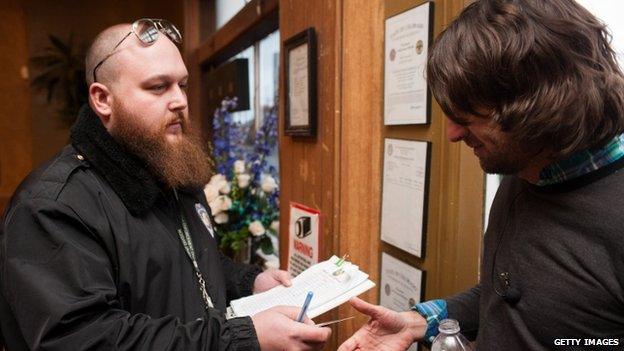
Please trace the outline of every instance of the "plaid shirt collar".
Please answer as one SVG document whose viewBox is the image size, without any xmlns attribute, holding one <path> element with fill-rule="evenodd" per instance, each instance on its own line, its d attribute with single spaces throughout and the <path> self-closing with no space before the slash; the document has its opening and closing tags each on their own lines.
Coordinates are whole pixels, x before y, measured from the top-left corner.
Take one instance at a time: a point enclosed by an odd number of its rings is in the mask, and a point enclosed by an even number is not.
<svg viewBox="0 0 624 351">
<path fill-rule="evenodd" d="M 578 177 L 596 170 L 616 161 L 624 156 L 624 133 L 613 139 L 600 149 L 588 149 L 577 152 L 568 158 L 558 162 L 546 166 L 540 173 L 540 178 L 537 184 L 539 186 L 545 186 L 563 182 Z"/>
</svg>

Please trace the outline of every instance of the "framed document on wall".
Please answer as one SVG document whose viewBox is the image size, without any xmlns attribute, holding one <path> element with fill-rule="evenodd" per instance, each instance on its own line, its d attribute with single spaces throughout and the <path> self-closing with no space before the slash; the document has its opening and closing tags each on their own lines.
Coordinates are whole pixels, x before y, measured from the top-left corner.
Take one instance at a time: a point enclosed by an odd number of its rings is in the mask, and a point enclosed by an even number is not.
<svg viewBox="0 0 624 351">
<path fill-rule="evenodd" d="M 305 136 L 312 137 L 316 135 L 317 108 L 316 103 L 317 99 L 316 94 L 316 47 L 315 32 L 313 28 L 307 28 L 307 29 L 288 39 L 284 43 L 285 87 L 285 127 L 284 131 L 285 135 L 294 136 Z"/>
<path fill-rule="evenodd" d="M 424 290 L 425 272 L 402 261 L 382 251 L 381 264 L 380 281 L 379 304 L 394 311 L 401 312 L 408 310 L 417 303 L 421 302 L 424 295 Z M 414 342 L 406 351 L 418 351 L 418 344 Z"/>
<path fill-rule="evenodd" d="M 428 2 L 386 19 L 385 24 L 384 84 L 384 125 L 427 124 L 430 118 L 430 98 L 425 76 L 428 47 L 431 37 L 433 2 Z"/>
<path fill-rule="evenodd" d="M 381 233 L 381 240 L 420 258 L 424 257 L 424 234 L 426 226 L 428 177 L 430 152 L 429 142 L 386 138 L 384 148 L 384 158 L 382 188 Z"/>
</svg>

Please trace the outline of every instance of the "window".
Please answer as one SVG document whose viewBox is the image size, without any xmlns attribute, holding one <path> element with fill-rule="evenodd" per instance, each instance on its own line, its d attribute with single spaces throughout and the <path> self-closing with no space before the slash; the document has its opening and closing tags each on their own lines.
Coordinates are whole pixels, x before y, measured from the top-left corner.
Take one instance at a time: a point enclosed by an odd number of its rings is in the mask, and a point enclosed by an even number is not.
<svg viewBox="0 0 624 351">
<path fill-rule="evenodd" d="M 234 122 L 248 125 L 249 135 L 245 140 L 246 147 L 250 148 L 253 147 L 253 137 L 264 121 L 264 117 L 277 107 L 278 85 L 278 78 L 279 54 L 280 42 L 279 31 L 275 31 L 230 59 L 244 58 L 248 60 L 249 68 L 249 84 L 250 110 L 235 112 L 232 115 Z M 277 145 L 270 153 L 269 164 L 279 171 Z"/>
<path fill-rule="evenodd" d="M 216 29 L 219 29 L 225 24 L 234 16 L 245 6 L 248 1 L 242 0 L 216 0 Z"/>
<path fill-rule="evenodd" d="M 277 234 L 279 230 L 279 181 L 277 133 L 277 108 L 278 74 L 280 39 L 278 30 L 279 18 L 279 2 L 256 0 L 193 0 L 190 8 L 200 11 L 190 11 L 189 30 L 197 30 L 202 42 L 194 49 L 202 77 L 201 83 L 193 87 L 193 95 L 199 97 L 195 107 L 200 113 L 205 135 L 211 138 L 217 171 L 227 178 L 215 177 L 213 186 L 219 186 L 217 190 L 208 187 L 207 197 L 213 197 L 215 218 L 220 233 L 219 244 L 226 254 L 240 261 L 264 262 L 265 267 L 280 265 L 275 251 L 271 254 L 272 248 L 278 250 Z M 223 107 L 232 109 L 232 104 L 222 105 L 222 99 L 240 93 L 240 88 L 249 90 L 237 95 L 245 99 L 240 111 L 229 112 Z M 232 205 L 228 210 L 219 205 L 218 198 L 226 204 L 228 195 Z M 233 60 L 237 62 L 226 66 L 222 65 Z M 220 184 L 225 180 L 230 187 Z"/>
</svg>

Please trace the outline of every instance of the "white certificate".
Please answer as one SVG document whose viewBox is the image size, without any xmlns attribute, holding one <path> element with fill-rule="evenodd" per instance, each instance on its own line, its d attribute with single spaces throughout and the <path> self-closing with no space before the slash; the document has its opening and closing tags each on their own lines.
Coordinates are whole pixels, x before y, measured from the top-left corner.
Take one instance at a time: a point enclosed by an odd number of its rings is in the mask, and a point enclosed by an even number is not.
<svg viewBox="0 0 624 351">
<path fill-rule="evenodd" d="M 416 124 L 428 124 L 428 94 L 425 73 L 429 40 L 429 20 L 431 8 L 431 3 L 427 2 L 419 6 L 387 19 L 385 23 L 384 90 L 384 125 Z"/>
<path fill-rule="evenodd" d="M 309 126 L 309 118 L 308 93 L 309 95 L 308 78 L 309 71 L 308 62 L 308 44 L 304 44 L 292 49 L 289 53 L 288 81 L 289 92 L 290 126 Z"/>
<path fill-rule="evenodd" d="M 424 226 L 426 179 L 428 163 L 428 143 L 421 141 L 402 140 L 385 138 L 384 157 L 381 226 L 381 239 L 386 242 L 421 258 Z"/>
<path fill-rule="evenodd" d="M 423 275 L 422 271 L 403 262 L 385 253 L 382 253 L 381 268 L 380 301 L 380 305 L 395 311 L 401 312 L 409 309 L 421 300 L 422 292 L 421 293 Z M 413 351 L 417 351 L 417 345 L 415 342 L 408 350 Z"/>
</svg>

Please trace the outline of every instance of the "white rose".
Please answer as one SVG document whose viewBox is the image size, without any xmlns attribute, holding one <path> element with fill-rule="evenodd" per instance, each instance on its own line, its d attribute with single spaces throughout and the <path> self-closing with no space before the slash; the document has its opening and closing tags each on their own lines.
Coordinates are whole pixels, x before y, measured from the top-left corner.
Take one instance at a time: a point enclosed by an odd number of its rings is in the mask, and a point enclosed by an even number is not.
<svg viewBox="0 0 624 351">
<path fill-rule="evenodd" d="M 229 185 L 227 180 L 224 175 L 219 174 L 212 177 L 209 183 L 209 185 L 217 189 L 220 193 L 225 194 L 230 192 L 227 188 Z M 223 191 L 228 190 L 227 193 Z"/>
<path fill-rule="evenodd" d="M 270 226 L 271 229 L 275 231 L 274 232 L 279 234 L 279 220 L 276 220 L 272 222 Z"/>
<path fill-rule="evenodd" d="M 239 174 L 235 177 L 237 177 L 238 187 L 241 188 L 245 188 L 249 186 L 250 181 L 251 177 L 249 174 L 243 173 L 244 174 Z"/>
<path fill-rule="evenodd" d="M 260 236 L 264 234 L 265 234 L 266 230 L 260 221 L 257 220 L 249 224 L 249 230 L 252 234 L 254 236 Z"/>
<path fill-rule="evenodd" d="M 204 188 L 204 193 L 206 198 L 209 203 L 215 200 L 219 195 L 219 190 L 212 185 L 213 184 L 208 183 Z"/>
<path fill-rule="evenodd" d="M 227 213 L 223 212 L 222 212 L 213 217 L 215 218 L 214 219 L 217 224 L 221 224 L 226 223 L 229 221 L 229 217 Z"/>
<path fill-rule="evenodd" d="M 209 204 L 210 207 L 213 215 L 215 216 L 220 213 L 224 211 L 226 211 L 230 209 L 232 205 L 232 201 L 228 196 L 224 195 L 220 195 L 212 201 Z"/>
<path fill-rule="evenodd" d="M 275 179 L 270 175 L 265 175 L 262 180 L 261 187 L 264 192 L 268 194 L 274 192 L 277 188 L 278 186 Z"/>
<path fill-rule="evenodd" d="M 236 160 L 234 163 L 234 171 L 236 174 L 240 174 L 245 172 L 245 162 L 242 160 Z"/>
<path fill-rule="evenodd" d="M 217 196 L 214 200 L 208 203 L 211 210 L 212 215 L 215 216 L 219 213 L 222 212 L 221 207 L 221 200 Z"/>
<path fill-rule="evenodd" d="M 224 182 L 222 186 L 219 189 L 219 193 L 226 195 L 230 193 L 231 189 L 229 182 Z"/>
</svg>

